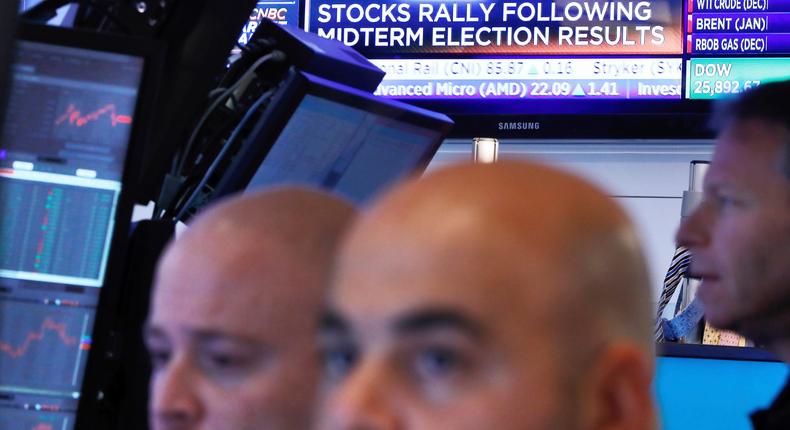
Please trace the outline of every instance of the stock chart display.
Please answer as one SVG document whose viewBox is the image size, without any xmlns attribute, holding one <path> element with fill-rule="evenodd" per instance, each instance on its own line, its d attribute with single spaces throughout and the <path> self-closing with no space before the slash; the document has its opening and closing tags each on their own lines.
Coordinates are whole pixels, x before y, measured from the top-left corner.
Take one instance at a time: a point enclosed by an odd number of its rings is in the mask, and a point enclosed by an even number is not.
<svg viewBox="0 0 790 430">
<path fill-rule="evenodd" d="M 551 99 L 670 100 L 715 98 L 737 93 L 764 82 L 790 77 L 790 0 L 537 0 L 532 2 L 443 0 L 364 0 L 342 1 L 307 0 L 305 4 L 305 28 L 324 37 L 338 40 L 359 50 L 388 73 L 376 94 L 404 99 Z"/>
<path fill-rule="evenodd" d="M 73 423 L 73 414 L 58 412 L 50 412 L 30 411 L 23 409 L 5 409 L 0 406 L 0 429 L 7 430 L 66 430 L 72 427 Z"/>
<path fill-rule="evenodd" d="M 53 54 L 50 47 L 38 43 L 22 42 L 14 72 L 14 79 L 9 101 L 0 160 L 12 158 L 18 161 L 41 162 L 41 167 L 57 173 L 72 174 L 78 169 L 98 178 L 120 180 L 131 130 L 142 68 L 141 59 L 121 55 L 104 53 L 99 57 L 85 50 L 61 47 L 57 54 Z"/>
<path fill-rule="evenodd" d="M 0 429 L 72 430 L 91 343 L 95 313 L 105 276 L 125 161 L 133 124 L 143 69 L 143 58 L 27 41 L 20 41 L 0 148 L 0 337 Z"/>
<path fill-rule="evenodd" d="M 30 393 L 77 395 L 82 378 L 82 373 L 91 342 L 90 332 L 92 315 L 92 310 L 74 306 L 67 302 L 60 305 L 36 303 L 31 301 L 11 300 L 0 300 L 0 369 L 4 369 L 1 389 L 22 391 Z"/>
</svg>

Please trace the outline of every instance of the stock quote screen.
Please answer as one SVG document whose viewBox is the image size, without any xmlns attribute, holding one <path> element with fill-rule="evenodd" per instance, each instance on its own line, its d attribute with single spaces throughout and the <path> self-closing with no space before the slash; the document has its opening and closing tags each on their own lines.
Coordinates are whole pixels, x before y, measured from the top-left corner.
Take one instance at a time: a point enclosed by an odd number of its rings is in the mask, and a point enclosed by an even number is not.
<svg viewBox="0 0 790 430">
<path fill-rule="evenodd" d="M 124 166 L 143 67 L 142 58 L 20 40 L 0 149 L 0 336 L 0 429 L 67 430 L 73 428 L 77 406 L 91 343 L 95 312 L 104 280 Z"/>
<path fill-rule="evenodd" d="M 376 94 L 410 100 L 518 100 L 523 99 L 568 100 L 576 99 L 655 100 L 710 99 L 737 93 L 762 83 L 790 77 L 790 0 L 536 0 L 528 2 L 494 1 L 384 1 L 366 0 L 333 2 L 305 0 L 305 29 L 354 47 L 388 73 Z"/>
</svg>

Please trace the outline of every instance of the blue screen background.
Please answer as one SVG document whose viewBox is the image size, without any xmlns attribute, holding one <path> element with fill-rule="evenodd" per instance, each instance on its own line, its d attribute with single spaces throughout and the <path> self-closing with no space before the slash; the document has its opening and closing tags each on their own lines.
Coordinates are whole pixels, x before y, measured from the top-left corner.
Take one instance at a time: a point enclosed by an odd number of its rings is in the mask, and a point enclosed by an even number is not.
<svg viewBox="0 0 790 430">
<path fill-rule="evenodd" d="M 656 392 L 660 408 L 660 415 L 663 429 L 668 430 L 742 430 L 752 429 L 748 416 L 751 412 L 768 406 L 781 389 L 788 377 L 788 367 L 785 363 L 692 358 L 659 357 L 657 361 Z"/>
</svg>

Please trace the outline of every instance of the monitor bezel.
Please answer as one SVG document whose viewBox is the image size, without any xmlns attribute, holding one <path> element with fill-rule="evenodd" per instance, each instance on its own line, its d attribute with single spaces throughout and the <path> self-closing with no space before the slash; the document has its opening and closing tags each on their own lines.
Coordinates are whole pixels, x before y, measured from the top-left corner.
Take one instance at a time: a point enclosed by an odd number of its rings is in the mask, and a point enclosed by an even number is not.
<svg viewBox="0 0 790 430">
<path fill-rule="evenodd" d="M 625 139 L 671 140 L 710 139 L 715 138 L 715 132 L 708 126 L 709 108 L 703 112 L 685 112 L 677 114 L 664 113 L 612 114 L 601 115 L 587 114 L 525 114 L 521 115 L 503 114 L 447 114 L 461 125 L 452 131 L 451 138 L 469 138 L 483 136 L 495 136 L 499 138 L 528 139 Z M 520 124 L 524 125 L 524 129 L 511 129 L 506 125 Z"/>
<path fill-rule="evenodd" d="M 424 170 L 452 128 L 453 122 L 444 115 L 390 99 L 386 99 L 303 72 L 292 70 L 277 97 L 273 99 L 269 108 L 262 116 L 245 142 L 225 175 L 214 190 L 213 199 L 245 190 L 294 113 L 306 95 L 313 95 L 379 114 L 417 126 L 437 130 L 437 137 L 427 149 L 425 154 L 416 167 L 415 172 Z"/>
<path fill-rule="evenodd" d="M 132 214 L 135 198 L 139 190 L 139 176 L 143 150 L 153 134 L 152 119 L 145 114 L 155 107 L 162 69 L 164 51 L 162 46 L 154 40 L 99 33 L 85 30 L 63 28 L 32 23 L 20 22 L 18 40 L 140 57 L 144 61 L 139 93 L 134 113 L 135 122 L 130 135 L 122 175 L 122 188 L 118 198 L 112 236 L 104 282 L 99 293 L 99 300 L 94 319 L 91 350 L 86 364 L 76 419 L 75 428 L 94 428 L 102 403 L 99 394 L 112 377 L 113 364 L 118 362 L 120 345 L 114 334 L 119 331 L 121 322 L 118 317 L 123 295 L 122 291 Z"/>
<path fill-rule="evenodd" d="M 0 136 L 2 136 L 2 131 L 4 120 L 4 116 L 7 103 L 7 98 L 10 86 L 9 84 L 11 75 L 10 71 L 14 56 L 14 44 L 16 37 L 16 17 L 19 5 L 17 0 L 8 0 L 0 2 Z"/>
<path fill-rule="evenodd" d="M 690 358 L 730 360 L 751 361 L 781 362 L 780 358 L 770 351 L 757 347 L 744 347 L 713 345 L 697 344 L 657 343 L 656 348 L 658 357 L 667 357 Z"/>
<path fill-rule="evenodd" d="M 715 138 L 715 133 L 709 126 L 709 116 L 715 101 L 682 99 L 672 100 L 631 100 L 549 99 L 499 100 L 405 99 L 390 98 L 394 100 L 404 101 L 423 108 L 445 113 L 456 122 L 457 126 L 452 131 L 449 137 L 466 139 L 483 136 L 517 139 L 710 139 Z M 541 104 L 541 109 L 530 112 L 526 105 Z M 545 113 L 545 106 L 549 106 L 551 113 Z"/>
</svg>

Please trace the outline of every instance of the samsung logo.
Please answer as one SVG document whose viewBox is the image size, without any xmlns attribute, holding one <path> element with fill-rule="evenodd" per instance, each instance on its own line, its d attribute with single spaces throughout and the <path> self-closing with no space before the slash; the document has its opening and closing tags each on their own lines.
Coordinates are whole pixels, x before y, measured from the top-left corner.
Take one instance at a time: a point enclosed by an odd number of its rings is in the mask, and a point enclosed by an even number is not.
<svg viewBox="0 0 790 430">
<path fill-rule="evenodd" d="M 540 122 L 498 122 L 498 130 L 540 130 Z"/>
</svg>

